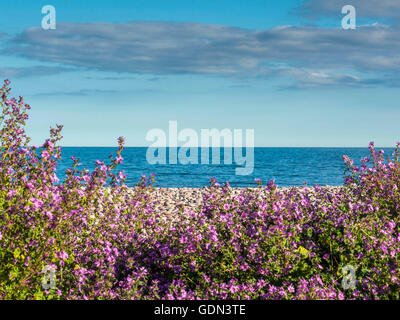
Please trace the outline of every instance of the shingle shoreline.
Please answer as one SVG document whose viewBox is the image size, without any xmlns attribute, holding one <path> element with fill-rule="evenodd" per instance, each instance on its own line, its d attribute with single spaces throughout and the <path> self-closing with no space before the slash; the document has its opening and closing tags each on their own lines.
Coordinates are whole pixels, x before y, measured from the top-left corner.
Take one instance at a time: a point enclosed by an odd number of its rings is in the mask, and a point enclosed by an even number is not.
<svg viewBox="0 0 400 320">
<path fill-rule="evenodd" d="M 156 207 L 160 212 L 168 214 L 173 214 L 182 210 L 186 211 L 188 210 L 193 211 L 199 208 L 203 202 L 203 196 L 211 190 L 208 186 L 203 188 L 154 188 L 150 196 Z M 244 190 L 249 189 L 259 194 L 260 196 L 267 195 L 268 190 L 265 188 L 230 188 L 232 196 L 237 196 Z M 343 189 L 343 186 L 324 186 L 320 188 L 330 193 L 336 193 Z M 304 192 L 312 199 L 315 192 L 314 187 L 296 187 Z M 293 188 L 287 187 L 278 188 L 279 191 L 286 192 Z"/>
</svg>

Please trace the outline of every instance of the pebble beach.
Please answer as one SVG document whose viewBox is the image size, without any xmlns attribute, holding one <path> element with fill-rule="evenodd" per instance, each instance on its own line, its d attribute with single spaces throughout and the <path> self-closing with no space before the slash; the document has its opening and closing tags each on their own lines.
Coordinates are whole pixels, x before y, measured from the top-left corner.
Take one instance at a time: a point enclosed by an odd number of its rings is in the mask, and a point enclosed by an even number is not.
<svg viewBox="0 0 400 320">
<path fill-rule="evenodd" d="M 172 216 L 182 211 L 182 207 L 184 212 L 190 211 L 194 211 L 202 205 L 203 201 L 203 197 L 209 190 L 208 186 L 203 188 L 154 188 L 154 190 L 151 194 L 151 198 L 154 202 L 156 208 L 159 212 L 168 216 Z M 240 194 L 243 190 L 250 189 L 251 191 L 259 193 L 260 197 L 267 196 L 267 189 L 263 188 L 230 188 L 233 197 Z M 315 192 L 315 187 L 296 187 L 308 195 L 313 200 Z M 320 188 L 327 190 L 330 193 L 337 194 L 343 187 L 341 186 L 324 186 Z M 288 192 L 291 188 L 287 187 L 278 188 L 279 191 L 284 192 Z M 130 189 L 134 191 L 134 188 Z"/>
</svg>

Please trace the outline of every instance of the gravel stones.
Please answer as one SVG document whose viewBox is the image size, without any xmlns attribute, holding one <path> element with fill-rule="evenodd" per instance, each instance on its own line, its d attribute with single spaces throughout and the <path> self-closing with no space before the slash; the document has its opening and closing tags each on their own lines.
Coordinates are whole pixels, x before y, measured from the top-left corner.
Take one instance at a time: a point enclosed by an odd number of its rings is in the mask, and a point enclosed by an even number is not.
<svg viewBox="0 0 400 320">
<path fill-rule="evenodd" d="M 172 215 L 190 211 L 194 211 L 202 205 L 204 195 L 209 192 L 209 187 L 205 187 L 203 188 L 155 188 L 150 197 L 154 202 L 156 210 L 163 214 Z M 315 189 L 312 187 L 299 187 L 300 190 L 309 196 L 311 200 L 315 199 Z M 336 194 L 344 187 L 328 186 L 320 187 L 330 193 Z M 261 197 L 266 196 L 267 190 L 264 188 L 247 188 L 255 192 L 259 192 Z M 238 196 L 245 188 L 231 188 L 232 196 Z M 279 191 L 284 192 L 288 192 L 291 188 L 279 188 Z"/>
</svg>

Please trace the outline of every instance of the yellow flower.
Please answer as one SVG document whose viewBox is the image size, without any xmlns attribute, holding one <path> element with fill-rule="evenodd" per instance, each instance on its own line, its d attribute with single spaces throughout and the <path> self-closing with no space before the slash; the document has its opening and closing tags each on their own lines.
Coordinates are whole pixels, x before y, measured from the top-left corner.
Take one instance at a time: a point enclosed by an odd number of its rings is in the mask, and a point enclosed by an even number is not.
<svg viewBox="0 0 400 320">
<path fill-rule="evenodd" d="M 80 269 L 79 268 L 79 266 L 77 265 L 75 265 L 74 270 Z"/>
</svg>

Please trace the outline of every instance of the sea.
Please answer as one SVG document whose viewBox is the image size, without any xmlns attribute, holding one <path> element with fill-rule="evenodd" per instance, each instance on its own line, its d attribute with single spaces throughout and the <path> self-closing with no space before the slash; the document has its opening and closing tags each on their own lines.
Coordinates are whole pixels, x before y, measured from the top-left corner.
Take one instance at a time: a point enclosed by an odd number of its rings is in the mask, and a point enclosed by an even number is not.
<svg viewBox="0 0 400 320">
<path fill-rule="evenodd" d="M 246 166 L 235 160 L 234 153 L 230 160 L 225 163 L 223 147 L 220 151 L 220 164 L 213 164 L 212 160 L 218 156 L 213 149 L 209 149 L 209 164 L 202 163 L 201 154 L 202 150 L 198 150 L 198 163 L 183 164 L 178 160 L 176 164 L 169 162 L 169 148 L 165 149 L 166 155 L 164 163 L 150 164 L 146 155 L 149 149 L 145 147 L 128 147 L 122 151 L 123 163 L 117 167 L 117 171 L 123 171 L 127 176 L 126 184 L 131 187 L 136 185 L 142 175 L 155 174 L 155 187 L 181 188 L 181 187 L 198 188 L 208 186 L 212 177 L 216 178 L 219 183 L 229 182 L 232 187 L 256 187 L 255 179 L 260 179 L 264 184 L 273 179 L 277 185 L 281 187 L 309 185 L 307 186 L 321 185 L 339 186 L 344 184 L 344 175 L 345 167 L 342 156 L 347 154 L 357 166 L 362 158 L 369 155 L 369 148 L 254 148 L 254 164 L 249 161 L 247 175 L 238 175 L 238 169 Z M 110 154 L 115 152 L 117 148 L 105 147 L 62 147 L 62 160 L 58 163 L 57 174 L 61 181 L 65 178 L 65 172 L 72 164 L 71 156 L 75 156 L 80 159 L 81 167 L 91 170 L 95 169 L 95 161 L 99 160 L 108 163 Z M 394 148 L 382 148 L 389 157 L 393 152 Z M 245 155 L 245 148 L 242 154 Z"/>
</svg>

